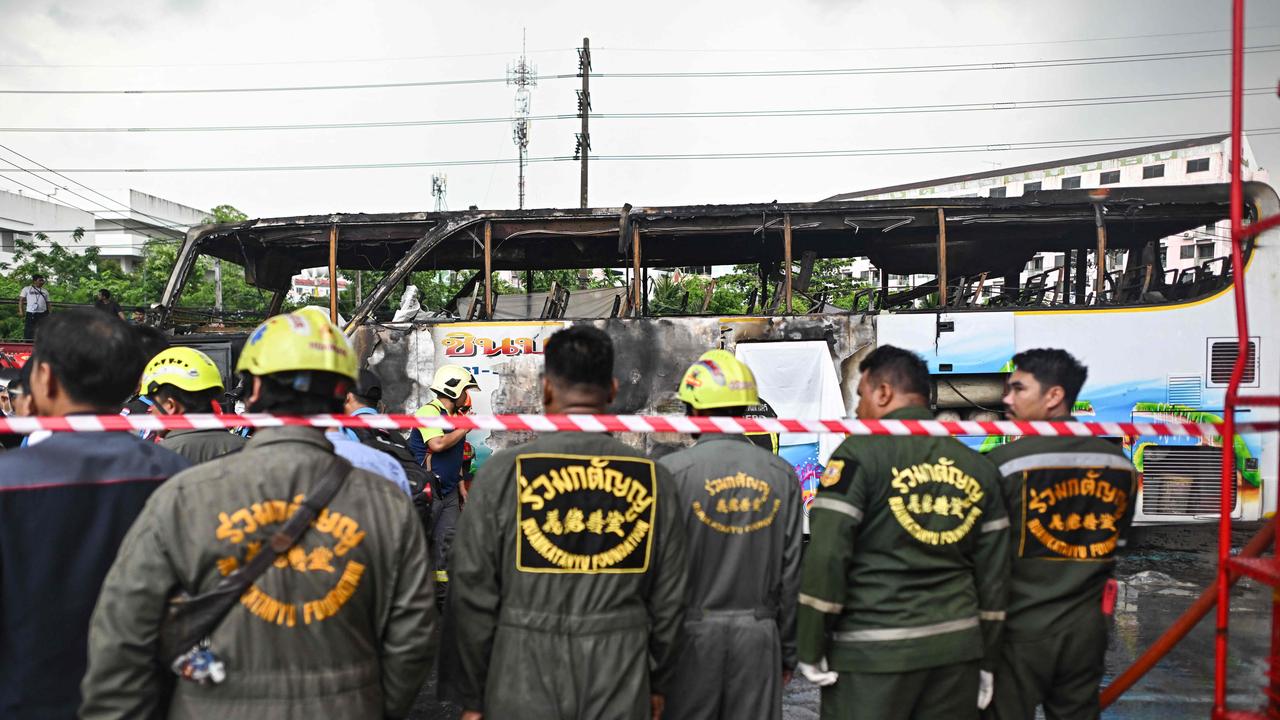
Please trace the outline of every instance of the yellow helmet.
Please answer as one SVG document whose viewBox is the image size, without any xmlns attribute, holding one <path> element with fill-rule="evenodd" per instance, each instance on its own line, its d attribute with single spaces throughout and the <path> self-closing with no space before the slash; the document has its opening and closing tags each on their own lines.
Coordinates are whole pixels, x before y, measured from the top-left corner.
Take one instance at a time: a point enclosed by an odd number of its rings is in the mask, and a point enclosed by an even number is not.
<svg viewBox="0 0 1280 720">
<path fill-rule="evenodd" d="M 192 392 L 198 392 L 214 389 L 221 391 L 224 386 L 220 372 L 213 360 L 206 354 L 194 348 L 177 346 L 168 348 L 151 359 L 144 369 L 139 394 L 145 396 L 153 396 L 161 385 L 171 385 L 181 390 Z"/>
<path fill-rule="evenodd" d="M 756 381 L 749 367 L 728 351 L 718 349 L 705 352 L 685 373 L 678 390 L 679 398 L 696 409 L 706 409 L 747 406 L 757 404 L 759 400 Z"/>
<path fill-rule="evenodd" d="M 455 400 L 459 399 L 468 388 L 480 388 L 472 373 L 462 366 L 449 364 L 440 366 L 436 371 L 429 389 L 437 394 Z"/>
<path fill-rule="evenodd" d="M 358 365 L 354 350 L 346 336 L 329 319 L 328 315 L 320 308 L 308 306 L 288 314 L 272 317 L 255 329 L 248 339 L 239 357 L 235 371 L 258 376 L 289 372 L 316 371 L 332 373 L 356 381 Z"/>
</svg>

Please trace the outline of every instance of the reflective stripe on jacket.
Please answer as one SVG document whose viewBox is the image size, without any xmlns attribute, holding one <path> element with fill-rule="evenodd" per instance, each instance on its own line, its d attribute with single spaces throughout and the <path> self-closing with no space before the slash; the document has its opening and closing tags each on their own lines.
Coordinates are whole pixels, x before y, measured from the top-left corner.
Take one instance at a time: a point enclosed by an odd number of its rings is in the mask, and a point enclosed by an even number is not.
<svg viewBox="0 0 1280 720">
<path fill-rule="evenodd" d="M 1132 523 L 1137 500 L 1137 471 L 1118 445 L 1099 437 L 1026 437 L 994 449 L 988 456 L 1003 476 L 1003 489 L 1012 517 L 1018 519 L 1011 532 L 1012 565 L 1007 630 L 1012 636 L 1038 636 L 1071 629 L 1083 618 L 1095 617 L 1100 613 L 1105 583 L 1113 574 L 1117 552 Z"/>
<path fill-rule="evenodd" d="M 1001 621 L 1005 612 L 1009 566 L 1009 522 L 996 471 L 987 460 L 952 438 L 857 436 L 846 439 L 829 460 L 810 512 L 811 541 L 806 551 L 799 600 L 799 661 L 813 663 L 825 656 L 833 670 L 864 672 L 903 672 L 980 659 L 991 669 L 997 661 Z M 928 419 L 927 408 L 906 408 L 887 415 L 887 419 Z"/>
</svg>

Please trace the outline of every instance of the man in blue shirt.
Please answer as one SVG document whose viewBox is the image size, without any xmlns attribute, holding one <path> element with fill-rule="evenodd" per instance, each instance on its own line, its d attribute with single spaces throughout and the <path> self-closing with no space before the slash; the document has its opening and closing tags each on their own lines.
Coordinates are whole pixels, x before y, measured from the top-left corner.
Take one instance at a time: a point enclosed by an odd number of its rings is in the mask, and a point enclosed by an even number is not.
<svg viewBox="0 0 1280 720">
<path fill-rule="evenodd" d="M 404 469 L 396 459 L 389 455 L 348 437 L 338 430 L 332 430 L 324 435 L 332 444 L 336 454 L 346 459 L 355 466 L 385 477 L 403 490 L 407 496 L 412 497 L 412 492 Z"/>
<path fill-rule="evenodd" d="M 0 717 L 8 719 L 74 717 L 81 700 L 79 685 L 85 672 L 88 625 L 101 585 L 125 534 L 157 485 L 189 465 L 181 456 L 128 433 L 57 433 L 37 445 L 0 455 Z M 133 329 L 117 317 L 87 309 L 66 311 L 42 321 L 39 341 L 29 362 L 29 392 L 34 416 L 57 417 L 81 414 L 116 414 L 137 388 L 145 359 Z"/>
<path fill-rule="evenodd" d="M 426 450 L 418 432 L 412 432 L 413 439 L 419 441 L 420 449 L 415 450 L 413 442 L 396 430 L 383 428 L 342 428 L 341 437 L 361 444 L 387 456 L 398 465 L 407 482 L 408 491 L 421 521 L 429 546 L 431 542 L 432 486 L 432 475 L 423 465 Z M 373 371 L 366 369 L 359 371 L 356 386 L 347 393 L 344 403 L 344 412 L 351 416 L 373 415 L 378 413 L 382 397 L 382 383 L 380 377 Z M 342 447 L 331 437 L 339 454 L 343 454 Z M 356 462 L 355 458 L 347 456 L 349 460 Z M 377 468 L 367 467 L 375 472 Z"/>
</svg>

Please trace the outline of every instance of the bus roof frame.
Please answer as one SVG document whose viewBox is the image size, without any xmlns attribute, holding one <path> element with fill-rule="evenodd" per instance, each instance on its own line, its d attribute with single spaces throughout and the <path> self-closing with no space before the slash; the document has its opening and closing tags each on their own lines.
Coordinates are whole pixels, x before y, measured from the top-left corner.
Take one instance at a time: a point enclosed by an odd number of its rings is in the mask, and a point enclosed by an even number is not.
<svg viewBox="0 0 1280 720">
<path fill-rule="evenodd" d="M 413 270 L 534 270 L 613 267 L 653 268 L 764 263 L 786 265 L 806 252 L 819 259 L 868 257 L 876 267 L 894 274 L 942 273 L 943 279 L 982 271 L 997 275 L 1021 269 L 1035 253 L 1097 248 L 1097 217 L 1104 218 L 1107 249 L 1139 249 L 1149 242 L 1221 220 L 1229 214 L 1229 184 L 1037 191 L 1013 198 L 922 198 L 903 200 L 872 200 L 572 209 L 482 210 L 372 214 L 356 213 L 270 218 L 194 227 L 187 234 L 159 305 L 161 323 L 166 325 L 199 256 L 206 255 L 243 265 L 248 282 L 276 294 L 268 314 L 278 309 L 294 275 L 306 268 L 328 265 L 333 251 L 338 269 L 388 271 L 355 310 L 349 329 L 364 321 Z"/>
</svg>

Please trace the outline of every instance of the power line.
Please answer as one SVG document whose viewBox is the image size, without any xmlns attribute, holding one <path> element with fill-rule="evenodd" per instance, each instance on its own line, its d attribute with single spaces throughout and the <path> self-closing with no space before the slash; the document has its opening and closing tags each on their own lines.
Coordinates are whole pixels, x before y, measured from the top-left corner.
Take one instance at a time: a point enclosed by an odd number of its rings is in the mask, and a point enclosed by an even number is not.
<svg viewBox="0 0 1280 720">
<path fill-rule="evenodd" d="M 30 186 L 3 175 L 1 177 L 43 195 L 52 201 L 64 204 L 72 208 L 90 215 L 97 219 L 101 219 L 117 225 L 122 228 L 136 232 L 154 240 L 160 240 L 138 228 L 132 228 L 111 218 L 104 217 L 96 211 L 82 208 L 69 202 L 62 198 L 55 198 L 56 190 L 64 190 L 77 197 L 96 205 L 104 212 L 112 213 L 119 211 L 108 208 L 100 202 L 95 200 L 64 186 L 59 186 L 50 181 L 40 177 L 36 173 L 1 157 L 0 160 L 16 169 L 30 174 L 51 185 L 56 189 L 53 193 L 46 193 Z"/>
<path fill-rule="evenodd" d="M 1069 58 L 1050 60 L 1010 61 L 974 63 L 890 66 L 851 68 L 738 70 L 611 73 L 594 73 L 593 77 L 620 79 L 648 78 L 653 79 L 745 77 L 796 77 L 905 74 L 1066 67 L 1210 58 L 1230 55 L 1230 49 L 1222 49 L 1126 55 Z M 1245 49 L 1244 53 L 1261 53 L 1280 51 L 1280 45 L 1264 45 Z"/>
<path fill-rule="evenodd" d="M 480 117 L 431 120 L 388 121 L 370 122 L 284 124 L 276 125 L 138 127 L 24 127 L 0 128 L 0 132 L 27 133 L 134 133 L 157 132 L 211 132 L 234 131 L 277 131 L 381 128 L 510 123 L 511 117 Z M 544 115 L 528 117 L 530 121 L 578 119 L 578 115 Z"/>
<path fill-rule="evenodd" d="M 996 101 L 977 103 L 937 104 L 848 108 L 832 108 L 612 113 L 590 113 L 590 119 L 606 120 L 642 119 L 796 117 L 903 114 L 1035 109 L 1135 104 L 1229 98 L 1230 92 L 1213 90 L 1044 100 Z M 21 133 L 120 133 L 331 130 L 336 129 L 363 129 L 508 123 L 510 117 L 479 117 L 427 120 L 220 126 L 104 127 L 0 127 L 0 132 Z M 552 115 L 530 116 L 528 121 L 581 120 L 580 115 Z M 1271 94 L 1275 89 L 1268 87 L 1246 89 L 1245 95 Z"/>
<path fill-rule="evenodd" d="M 105 199 L 121 208 L 128 214 L 137 214 L 155 221 L 164 228 L 175 230 L 180 230 L 185 234 L 188 226 L 175 223 L 135 209 L 87 185 L 56 171 L 26 155 L 25 155 L 6 145 L 0 143 L 0 148 L 5 150 L 37 166 L 43 170 L 50 172 Z M 93 202 L 107 212 L 119 212 L 119 210 L 112 210 L 98 201 L 93 200 L 64 187 L 69 192 L 88 201 Z M 16 168 L 34 175 L 36 174 L 6 159 L 0 158 L 4 162 Z"/>
<path fill-rule="evenodd" d="M 1210 58 L 1230 55 L 1228 49 L 1068 58 L 1052 60 L 1002 61 L 976 63 L 835 68 L 611 73 L 593 73 L 593 77 L 623 79 L 721 78 L 726 77 L 794 77 L 905 74 L 1063 67 Z M 211 88 L 119 89 L 103 90 L 81 89 L 0 89 L 0 94 L 19 95 L 99 95 L 247 93 L 352 90 L 507 83 L 507 78 L 478 78 L 390 83 L 369 83 L 329 85 Z M 1245 48 L 1246 54 L 1280 51 L 1280 43 Z M 577 79 L 578 74 L 536 75 L 535 80 Z"/>
<path fill-rule="evenodd" d="M 362 90 L 369 89 L 398 89 L 402 88 L 507 83 L 504 77 L 385 83 L 368 83 L 332 85 L 286 86 L 217 88 L 116 89 L 106 90 L 78 89 L 0 89 L 0 94 L 15 95 L 129 95 L 253 93 Z M 539 75 L 536 80 L 577 79 L 577 74 Z"/>
<path fill-rule="evenodd" d="M 99 219 L 98 215 L 92 211 L 80 207 L 63 199 L 57 198 L 52 195 L 6 175 L 0 173 L 0 178 L 44 196 L 52 202 L 61 204 L 93 217 Z M 86 245 L 86 247 L 97 247 L 94 245 Z M 107 218 L 100 218 L 113 222 L 115 222 Z M 87 235 L 87 230 L 80 228 L 80 230 L 84 230 Z M 57 245 L 55 242 L 50 245 Z"/>
<path fill-rule="evenodd" d="M 55 198 L 53 194 L 45 192 L 14 179 L 6 175 L 0 174 L 1 178 L 44 196 L 53 202 L 60 203 L 91 216 L 96 220 L 104 220 L 131 232 L 135 232 L 157 242 L 178 242 L 175 238 L 158 238 L 136 227 L 132 228 L 112 218 L 104 217 L 93 211 L 82 208 L 64 199 Z M 24 168 L 4 158 L 0 158 L 4 162 L 43 181 L 52 185 L 51 181 L 39 177 L 37 172 Z M 107 212 L 114 212 L 106 208 L 106 206 L 68 188 L 63 188 L 80 198 L 93 202 Z M 24 155 L 5 147 L 5 149 L 31 162 L 35 163 L 45 170 L 63 176 L 59 173 L 44 166 Z"/>
<path fill-rule="evenodd" d="M 943 154 L 978 152 L 994 152 L 1118 145 L 1123 145 L 1141 141 L 1168 141 L 1198 137 L 1209 133 L 1191 133 L 1187 134 L 1171 134 L 1020 143 L 1005 143 L 895 148 L 808 151 L 670 154 L 595 156 L 599 159 L 631 161 L 648 160 L 709 160 L 732 159 L 791 159 L 815 157 L 858 157 Z M 1246 130 L 1248 134 L 1255 136 L 1267 136 L 1280 134 L 1280 127 Z"/>
<path fill-rule="evenodd" d="M 726 111 L 690 111 L 635 113 L 613 113 L 593 114 L 592 118 L 609 119 L 719 118 L 792 117 L 905 114 L 1035 109 L 1098 106 L 1229 98 L 1230 91 L 1190 91 L 1184 92 L 1078 98 L 1050 100 L 1002 101 L 971 103 L 839 108 Z M 1271 94 L 1275 89 L 1268 87 L 1246 89 L 1245 95 Z"/>
<path fill-rule="evenodd" d="M 1206 136 L 1220 131 L 1126 136 L 1097 138 L 1000 143 L 806 151 L 697 153 L 679 154 L 593 155 L 594 159 L 621 162 L 667 160 L 774 159 L 949 154 L 957 153 L 1017 151 L 1131 144 L 1137 142 L 1168 141 Z M 80 173 L 196 173 L 313 171 L 411 168 L 511 164 L 518 162 L 515 157 L 479 160 L 427 161 L 301 165 L 224 166 L 147 168 L 67 168 L 49 172 Z M 574 161 L 573 156 L 528 157 L 528 163 Z M 1245 130 L 1254 137 L 1280 134 L 1280 126 Z M 31 170 L 35 174 L 45 171 Z"/>
<path fill-rule="evenodd" d="M 287 60 L 279 61 L 253 61 L 208 63 L 202 62 L 180 63 L 77 63 L 70 64 L 18 63 L 0 64 L 0 67 L 11 68 L 52 69 L 81 68 L 188 68 L 211 67 L 247 67 L 348 64 L 404 62 L 443 59 L 457 59 L 502 56 L 510 55 L 512 51 L 506 52 L 487 52 L 372 58 L 320 59 Z M 573 51 L 573 48 L 551 48 L 528 51 L 528 54 L 544 54 Z"/>
<path fill-rule="evenodd" d="M 947 50 L 981 48 L 1040 46 L 1145 39 L 1151 39 L 1228 34 L 1229 29 L 1124 35 L 1085 38 L 1009 42 L 936 45 L 863 46 L 855 48 L 776 48 L 758 46 L 738 48 L 681 48 L 604 46 L 596 49 L 617 52 L 646 53 L 746 54 L 775 53 L 841 53 L 910 50 Z M 511 56 L 515 50 L 501 51 L 386 57 L 302 59 L 292 60 L 226 62 L 152 63 L 2 63 L 0 67 L 40 69 L 113 68 L 180 68 L 292 66 L 408 62 L 444 59 L 456 59 Z M 547 54 L 571 51 L 575 48 L 547 48 L 528 51 L 528 54 Z M 1249 27 L 1250 31 L 1273 29 L 1280 25 L 1258 25 Z"/>
<path fill-rule="evenodd" d="M 616 52 L 727 54 L 868 52 L 907 50 L 927 50 L 1037 46 L 1127 40 L 1225 34 L 1231 33 L 1231 29 L 1220 29 L 1167 33 L 1143 34 L 1087 38 L 974 44 L 882 46 L 865 46 L 854 48 L 786 48 L 754 47 L 732 48 L 675 48 L 649 47 L 641 48 L 606 46 L 598 49 Z M 1250 31 L 1276 28 L 1280 25 L 1260 25 L 1249 27 Z"/>
</svg>

